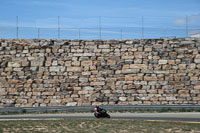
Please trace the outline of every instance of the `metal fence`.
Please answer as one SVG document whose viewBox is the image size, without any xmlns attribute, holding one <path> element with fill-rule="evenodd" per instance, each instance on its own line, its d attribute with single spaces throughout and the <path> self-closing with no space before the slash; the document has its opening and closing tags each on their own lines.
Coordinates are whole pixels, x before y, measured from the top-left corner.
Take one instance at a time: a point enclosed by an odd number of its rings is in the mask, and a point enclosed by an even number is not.
<svg viewBox="0 0 200 133">
<path fill-rule="evenodd" d="M 85 40 L 90 39 L 94 40 L 99 39 L 132 39 L 155 38 L 180 38 L 189 37 L 195 33 L 200 33 L 200 16 L 171 17 L 119 17 L 76 17 L 72 18 L 60 17 L 51 18 L 33 19 L 21 18 L 17 16 L 16 18 L 0 18 L 0 38 L 17 38 L 21 39 L 23 38 L 46 39 L 50 38 L 61 39 L 78 39 Z"/>
</svg>

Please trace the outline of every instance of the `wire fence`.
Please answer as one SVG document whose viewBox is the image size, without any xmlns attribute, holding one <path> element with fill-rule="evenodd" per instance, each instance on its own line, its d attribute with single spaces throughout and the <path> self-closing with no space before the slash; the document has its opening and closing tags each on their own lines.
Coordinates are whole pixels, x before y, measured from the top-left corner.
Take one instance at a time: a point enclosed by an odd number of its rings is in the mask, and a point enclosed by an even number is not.
<svg viewBox="0 0 200 133">
<path fill-rule="evenodd" d="M 40 19 L 30 20 L 23 19 L 17 16 L 15 19 L 13 17 L 12 19 L 8 18 L 6 19 L 0 18 L 0 38 L 8 38 L 8 39 L 12 38 L 23 39 L 21 38 L 28 39 L 50 39 L 48 38 L 57 39 L 73 39 L 86 40 L 90 39 L 91 40 L 102 39 L 106 40 L 107 39 L 129 39 L 162 38 L 178 38 L 191 37 L 191 35 L 196 33 L 200 33 L 200 16 L 190 16 L 174 18 L 172 17 L 161 17 L 157 18 L 143 17 L 136 18 L 128 17 L 86 17 L 88 18 L 81 17 L 67 18 L 63 17 L 51 18 L 44 18 Z"/>
</svg>

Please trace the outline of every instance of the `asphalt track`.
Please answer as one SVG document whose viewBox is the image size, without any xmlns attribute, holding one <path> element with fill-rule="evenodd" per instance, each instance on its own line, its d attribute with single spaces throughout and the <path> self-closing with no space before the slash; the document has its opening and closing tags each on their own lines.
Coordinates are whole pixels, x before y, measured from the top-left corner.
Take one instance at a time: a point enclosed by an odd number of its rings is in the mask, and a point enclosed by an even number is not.
<svg viewBox="0 0 200 133">
<path fill-rule="evenodd" d="M 111 119 L 130 119 L 137 120 L 154 121 L 161 121 L 176 122 L 195 123 L 199 123 L 200 125 L 200 113 L 198 112 L 190 112 L 186 113 L 110 113 L 111 117 Z M 75 118 L 73 119 L 84 118 L 95 119 L 93 113 L 71 113 L 67 114 L 61 113 L 63 114 L 34 114 L 16 115 L 0 115 L 0 120 L 17 120 L 36 119 L 63 119 Z"/>
<path fill-rule="evenodd" d="M 121 111 L 126 110 L 124 111 L 141 110 L 154 110 L 152 111 L 161 110 L 169 110 L 173 111 L 182 110 L 200 110 L 200 105 L 100 105 L 107 110 L 112 111 Z M 81 112 L 93 110 L 94 106 L 53 106 L 51 107 L 0 107 L 0 113 L 4 113 L 8 112 L 10 113 L 14 112 L 14 113 L 18 112 L 22 112 L 24 111 L 29 113 L 36 112 L 41 112 L 62 111 L 73 111 L 71 112 L 81 111 Z"/>
</svg>

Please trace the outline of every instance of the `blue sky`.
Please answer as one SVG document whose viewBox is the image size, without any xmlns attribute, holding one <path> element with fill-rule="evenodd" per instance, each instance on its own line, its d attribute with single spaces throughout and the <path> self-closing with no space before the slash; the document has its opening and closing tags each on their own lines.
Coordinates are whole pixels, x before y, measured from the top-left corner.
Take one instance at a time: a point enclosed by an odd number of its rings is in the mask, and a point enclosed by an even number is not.
<svg viewBox="0 0 200 133">
<path fill-rule="evenodd" d="M 144 26 L 146 29 L 145 36 L 147 37 L 153 33 L 147 31 L 153 31 L 154 34 L 161 34 L 162 31 L 162 36 L 168 35 L 167 31 L 162 30 L 156 31 L 155 27 L 156 28 L 167 29 L 177 27 L 185 28 L 186 18 L 185 20 L 187 14 L 188 18 L 188 22 L 189 28 L 200 28 L 200 0 L 0 0 L 0 32 L 0 37 L 13 36 L 14 33 L 10 33 L 7 31 L 13 32 L 16 30 L 12 29 L 7 28 L 16 26 L 16 16 L 19 16 L 19 27 L 50 28 L 57 28 L 57 17 L 60 16 L 60 28 L 99 28 L 99 16 L 101 16 L 101 25 L 102 29 L 105 28 L 112 28 L 112 29 L 101 31 L 106 33 L 103 35 L 109 36 L 109 34 L 112 34 L 113 38 L 117 38 L 113 34 L 117 34 L 118 38 L 120 36 L 122 29 L 124 37 L 130 33 L 131 27 L 136 29 L 132 29 L 140 34 L 141 34 L 142 18 L 143 15 Z M 25 29 L 21 28 L 21 32 L 22 31 L 26 32 L 19 34 L 25 38 L 32 38 L 26 35 L 31 32 L 33 36 L 37 36 L 37 32 L 27 28 Z M 52 32 L 52 36 L 43 36 L 47 38 L 56 36 L 56 31 L 47 31 L 41 29 L 41 34 L 45 35 L 45 32 L 51 33 Z M 84 30 L 90 35 L 97 34 L 94 38 L 97 36 L 98 38 L 98 31 L 92 31 Z M 79 33 L 76 31 L 70 30 L 71 34 L 77 37 Z M 177 34 L 177 36 L 182 33 L 181 29 L 180 31 L 170 31 L 170 33 Z M 142 35 L 136 35 L 130 35 L 136 38 Z M 82 38 L 85 33 L 82 29 Z M 65 31 L 61 31 L 66 35 Z M 127 27 L 130 27 L 128 31 Z M 154 28 L 153 30 L 150 28 Z"/>
</svg>

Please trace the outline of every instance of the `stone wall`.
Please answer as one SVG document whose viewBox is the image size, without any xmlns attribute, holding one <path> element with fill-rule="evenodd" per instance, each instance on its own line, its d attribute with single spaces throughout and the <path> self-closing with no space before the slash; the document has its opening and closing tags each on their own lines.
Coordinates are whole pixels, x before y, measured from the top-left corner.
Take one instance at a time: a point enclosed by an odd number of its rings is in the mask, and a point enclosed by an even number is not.
<svg viewBox="0 0 200 133">
<path fill-rule="evenodd" d="M 30 107 L 45 106 L 78 106 L 83 105 L 110 104 L 154 104 L 158 105 L 169 104 L 200 104 L 200 39 L 158 39 L 136 40 L 118 40 L 90 41 L 68 40 L 10 40 L 0 39 L 0 106 Z"/>
</svg>

